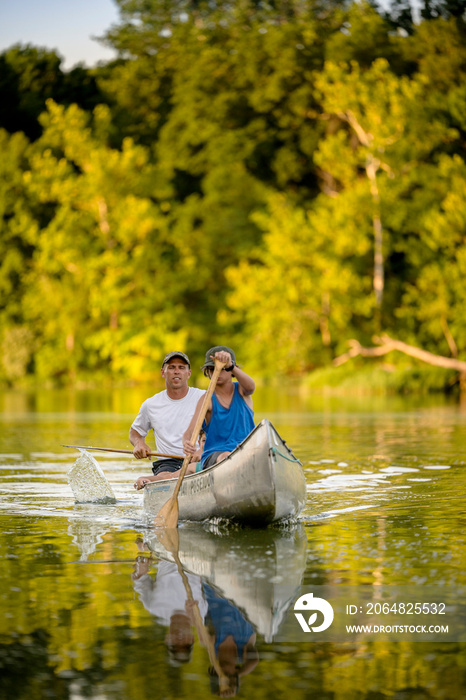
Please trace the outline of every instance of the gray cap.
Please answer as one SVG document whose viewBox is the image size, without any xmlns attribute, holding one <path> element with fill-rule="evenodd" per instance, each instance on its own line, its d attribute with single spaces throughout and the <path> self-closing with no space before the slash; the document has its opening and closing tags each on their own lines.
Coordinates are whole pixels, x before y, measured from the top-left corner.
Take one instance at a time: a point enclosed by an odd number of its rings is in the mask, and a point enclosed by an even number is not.
<svg viewBox="0 0 466 700">
<path fill-rule="evenodd" d="M 225 351 L 229 353 L 232 359 L 233 364 L 237 363 L 236 362 L 235 354 L 232 349 L 226 346 L 215 346 L 208 350 L 206 354 L 204 364 L 201 369 L 205 369 L 207 367 L 214 367 L 215 363 L 211 356 L 215 356 L 216 352 Z"/>
<path fill-rule="evenodd" d="M 181 358 L 190 368 L 190 361 L 188 357 L 185 353 L 177 351 L 172 351 L 174 352 L 169 352 L 165 357 L 162 364 L 162 368 L 163 368 L 165 364 L 175 357 Z"/>
</svg>

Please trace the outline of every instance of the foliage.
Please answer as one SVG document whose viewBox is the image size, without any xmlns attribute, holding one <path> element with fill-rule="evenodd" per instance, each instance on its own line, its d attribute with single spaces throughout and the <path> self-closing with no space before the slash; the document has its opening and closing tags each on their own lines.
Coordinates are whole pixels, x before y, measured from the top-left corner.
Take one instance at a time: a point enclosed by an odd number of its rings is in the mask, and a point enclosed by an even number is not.
<svg viewBox="0 0 466 700">
<path fill-rule="evenodd" d="M 176 347 L 201 358 L 206 347 L 221 341 L 242 347 L 256 374 L 299 374 L 328 364 L 353 337 L 367 345 L 380 330 L 438 353 L 463 357 L 466 352 L 464 311 L 466 139 L 466 55 L 461 14 L 454 4 L 429 5 L 431 13 L 415 25 L 409 4 L 397 1 L 387 10 L 368 3 L 272 2 L 215 3 L 154 0 L 119 0 L 121 23 L 108 30 L 104 40 L 121 52 L 118 60 L 90 71 L 82 68 L 63 74 L 58 55 L 44 49 L 13 47 L 0 56 L 0 92 L 10 108 L 0 111 L 0 222 L 0 379 L 13 384 L 28 377 L 65 382 L 89 377 L 139 380 L 156 371 L 164 351 Z"/>
<path fill-rule="evenodd" d="M 46 100 L 52 98 L 64 104 L 76 103 L 84 109 L 91 109 L 105 100 L 98 87 L 95 76 L 88 70 L 79 65 L 66 73 L 61 70 L 61 57 L 54 51 L 29 45 L 14 45 L 0 55 L 0 126 L 11 132 L 22 131 L 30 138 L 35 139 L 40 135 L 41 131 L 38 119 L 45 106 Z"/>
</svg>

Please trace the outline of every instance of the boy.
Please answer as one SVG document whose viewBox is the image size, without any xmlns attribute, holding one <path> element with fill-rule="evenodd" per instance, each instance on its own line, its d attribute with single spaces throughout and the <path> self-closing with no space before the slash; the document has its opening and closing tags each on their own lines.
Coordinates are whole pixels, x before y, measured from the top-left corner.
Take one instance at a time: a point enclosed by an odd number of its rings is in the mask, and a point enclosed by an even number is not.
<svg viewBox="0 0 466 700">
<path fill-rule="evenodd" d="M 205 469 L 224 459 L 236 448 L 254 428 L 252 401 L 251 396 L 255 389 L 254 380 L 237 366 L 235 355 L 232 349 L 225 346 L 216 346 L 207 351 L 203 368 L 205 376 L 211 377 L 215 364 L 215 358 L 227 364 L 221 372 L 209 405 L 203 426 L 206 436 L 206 440 L 201 459 L 201 469 Z M 183 448 L 186 454 L 194 455 L 195 447 L 190 441 L 190 437 L 203 403 L 203 397 L 199 401 L 190 425 L 183 437 Z M 237 381 L 233 383 L 233 376 Z"/>
</svg>

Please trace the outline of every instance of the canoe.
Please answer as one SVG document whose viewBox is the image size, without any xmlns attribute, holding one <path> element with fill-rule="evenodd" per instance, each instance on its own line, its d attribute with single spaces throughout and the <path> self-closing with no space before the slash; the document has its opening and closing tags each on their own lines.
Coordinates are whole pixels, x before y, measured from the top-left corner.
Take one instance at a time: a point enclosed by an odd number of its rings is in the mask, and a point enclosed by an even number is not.
<svg viewBox="0 0 466 700">
<path fill-rule="evenodd" d="M 240 610 L 266 642 L 272 642 L 279 632 L 291 605 L 299 593 L 305 571 L 307 552 L 307 540 L 304 528 L 299 522 L 286 528 L 250 529 L 231 529 L 227 537 L 224 532 L 216 532 L 216 526 L 208 524 L 209 530 L 203 525 L 187 523 L 177 530 L 179 539 L 177 554 L 184 571 L 197 576 L 214 588 L 219 595 L 228 600 Z M 145 546 L 160 559 L 174 562 L 173 553 L 164 547 L 157 530 L 145 534 Z"/>
<path fill-rule="evenodd" d="M 227 458 L 205 470 L 185 477 L 178 494 L 179 520 L 201 521 L 213 518 L 222 518 L 257 527 L 264 526 L 281 520 L 297 518 L 306 503 L 306 483 L 301 463 L 287 446 L 271 423 L 265 418 L 251 432 L 246 438 Z M 154 517 L 172 495 L 177 479 L 168 479 L 149 483 L 145 486 L 143 505 L 147 517 Z"/>
</svg>

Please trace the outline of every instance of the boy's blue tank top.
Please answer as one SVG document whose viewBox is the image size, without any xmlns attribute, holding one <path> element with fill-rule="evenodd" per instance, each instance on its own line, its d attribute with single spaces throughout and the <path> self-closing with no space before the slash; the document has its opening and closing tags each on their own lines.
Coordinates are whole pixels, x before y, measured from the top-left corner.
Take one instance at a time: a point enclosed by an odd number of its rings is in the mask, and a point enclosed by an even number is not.
<svg viewBox="0 0 466 700">
<path fill-rule="evenodd" d="M 228 409 L 222 406 L 213 393 L 212 398 L 212 410 L 210 420 L 208 424 L 204 421 L 203 428 L 206 434 L 206 440 L 201 460 L 201 467 L 203 468 L 205 461 L 215 451 L 233 451 L 247 436 L 254 429 L 253 411 L 246 403 L 239 392 L 239 384 L 235 381 L 233 398 Z"/>
<path fill-rule="evenodd" d="M 220 645 L 227 637 L 231 635 L 236 643 L 238 662 L 243 664 L 243 655 L 244 649 L 250 638 L 255 632 L 254 628 L 245 618 L 238 609 L 227 600 L 222 598 L 207 584 L 203 582 L 202 586 L 205 598 L 208 605 L 207 618 L 211 623 L 215 631 L 215 652 L 218 656 L 218 650 Z"/>
</svg>

